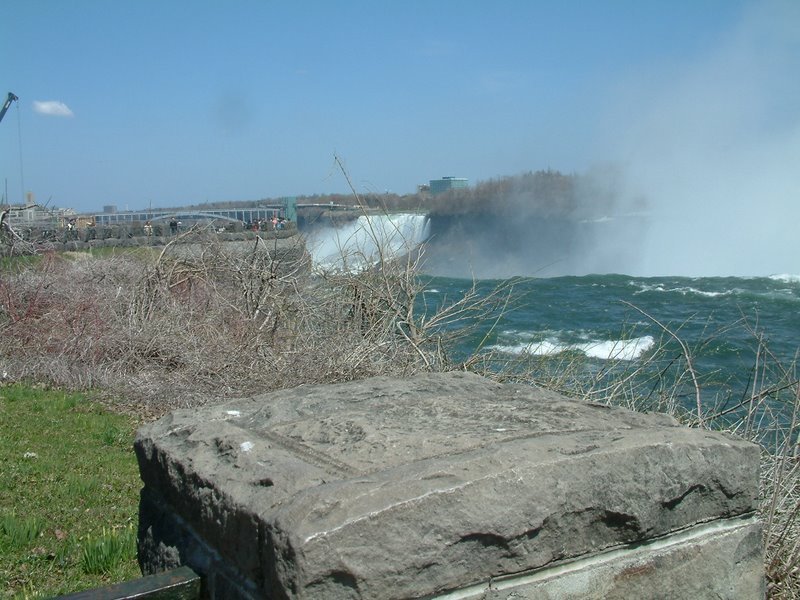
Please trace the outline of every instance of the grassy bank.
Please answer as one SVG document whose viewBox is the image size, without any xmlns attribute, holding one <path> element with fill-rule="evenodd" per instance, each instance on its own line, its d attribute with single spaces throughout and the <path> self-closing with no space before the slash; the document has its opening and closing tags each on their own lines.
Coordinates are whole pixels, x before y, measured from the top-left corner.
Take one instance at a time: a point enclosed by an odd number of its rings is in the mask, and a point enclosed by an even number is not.
<svg viewBox="0 0 800 600">
<path fill-rule="evenodd" d="M 16 385 L 0 386 L 0 511 L 0 598 L 47 597 L 91 588 L 140 576 L 135 557 L 135 542 L 140 481 L 132 447 L 135 425 L 133 418 L 111 413 L 82 395 Z"/>
</svg>

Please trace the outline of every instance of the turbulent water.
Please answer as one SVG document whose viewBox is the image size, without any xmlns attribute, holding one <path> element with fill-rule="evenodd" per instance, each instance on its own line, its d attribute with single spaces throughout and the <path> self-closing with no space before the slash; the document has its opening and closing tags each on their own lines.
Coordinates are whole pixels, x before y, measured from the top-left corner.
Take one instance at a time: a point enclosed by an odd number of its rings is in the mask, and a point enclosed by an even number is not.
<svg viewBox="0 0 800 600">
<path fill-rule="evenodd" d="M 598 275 L 477 281 L 477 298 L 487 298 L 500 286 L 508 302 L 496 313 L 473 322 L 461 321 L 453 326 L 470 332 L 449 349 L 452 357 L 460 361 L 478 351 L 493 351 L 495 355 L 513 360 L 529 357 L 552 358 L 555 365 L 578 356 L 589 370 L 604 371 L 612 364 L 665 369 L 664 361 L 648 363 L 656 351 L 679 365 L 688 349 L 708 401 L 735 400 L 770 382 L 760 382 L 767 364 L 772 379 L 779 378 L 781 368 L 792 370 L 800 344 L 800 275 L 783 274 L 766 277 L 638 277 L 623 275 Z M 317 265 L 351 268 L 375 263 L 380 246 L 391 256 L 402 254 L 427 239 L 428 231 L 424 215 L 389 215 L 380 217 L 363 217 L 344 228 L 317 229 L 306 236 Z M 472 286 L 473 280 L 423 276 L 424 291 L 418 299 L 418 314 L 430 314 L 463 296 Z"/>
<path fill-rule="evenodd" d="M 531 278 L 477 282 L 479 295 L 486 297 L 498 286 L 510 286 L 510 303 L 497 320 L 484 319 L 476 323 L 477 330 L 453 349 L 459 359 L 467 356 L 480 346 L 511 358 L 529 356 L 552 357 L 555 361 L 577 356 L 596 369 L 612 363 L 635 367 L 646 362 L 657 348 L 667 347 L 666 355 L 679 361 L 683 353 L 680 343 L 666 329 L 675 334 L 690 350 L 708 401 L 726 397 L 734 400 L 749 392 L 766 360 L 772 370 L 777 362 L 790 369 L 800 346 L 800 276 L 791 275 L 751 278 L 694 278 L 672 277 L 646 278 L 621 275 L 593 275 L 579 277 Z M 471 281 L 461 279 L 431 278 L 425 280 L 425 303 L 431 311 L 464 293 L 473 285 Z M 760 339 L 773 356 L 762 355 L 755 363 Z"/>
</svg>

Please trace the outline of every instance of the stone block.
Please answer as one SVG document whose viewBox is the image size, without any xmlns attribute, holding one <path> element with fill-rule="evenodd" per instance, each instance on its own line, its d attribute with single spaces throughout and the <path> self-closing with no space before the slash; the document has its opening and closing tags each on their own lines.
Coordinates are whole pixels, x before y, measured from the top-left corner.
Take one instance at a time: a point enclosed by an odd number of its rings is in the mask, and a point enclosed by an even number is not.
<svg viewBox="0 0 800 600">
<path fill-rule="evenodd" d="M 180 410 L 140 429 L 135 445 L 144 484 L 140 513 L 140 562 L 145 574 L 185 564 L 204 576 L 206 596 L 217 598 L 486 598 L 687 597 L 744 598 L 764 596 L 760 527 L 754 515 L 758 494 L 759 448 L 729 435 L 680 427 L 671 417 L 584 403 L 528 386 L 501 385 L 467 373 L 426 374 L 405 380 L 381 378 L 338 385 L 306 386 L 193 410 Z"/>
</svg>

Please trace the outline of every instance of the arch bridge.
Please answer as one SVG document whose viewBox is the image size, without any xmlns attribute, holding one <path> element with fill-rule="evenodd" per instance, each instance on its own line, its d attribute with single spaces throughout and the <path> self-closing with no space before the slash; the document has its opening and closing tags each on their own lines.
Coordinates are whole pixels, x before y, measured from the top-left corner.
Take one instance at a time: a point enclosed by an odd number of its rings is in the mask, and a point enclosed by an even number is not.
<svg viewBox="0 0 800 600">
<path fill-rule="evenodd" d="M 168 220 L 172 218 L 199 221 L 211 221 L 218 220 L 245 223 L 250 223 L 275 217 L 281 217 L 296 221 L 296 204 L 290 201 L 281 204 L 246 208 L 190 210 L 173 209 L 169 210 L 165 209 L 103 213 L 93 215 L 96 225 L 128 224 Z"/>
<path fill-rule="evenodd" d="M 224 214 L 217 214 L 207 211 L 177 211 L 175 212 L 160 214 L 148 220 L 152 222 L 159 221 L 165 221 L 172 218 L 178 219 L 197 220 L 223 220 L 233 222 L 240 222 L 240 220 Z"/>
</svg>

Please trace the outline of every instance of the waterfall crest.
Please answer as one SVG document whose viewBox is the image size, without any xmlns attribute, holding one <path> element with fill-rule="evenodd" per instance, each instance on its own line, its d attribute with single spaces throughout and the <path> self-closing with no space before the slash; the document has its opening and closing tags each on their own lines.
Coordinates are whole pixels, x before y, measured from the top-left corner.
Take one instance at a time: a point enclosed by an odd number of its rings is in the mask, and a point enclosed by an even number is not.
<svg viewBox="0 0 800 600">
<path fill-rule="evenodd" d="M 312 257 L 315 268 L 355 271 L 374 265 L 382 258 L 386 260 L 396 259 L 414 250 L 427 239 L 429 234 L 428 219 L 427 215 L 402 213 L 397 214 L 363 215 L 338 227 L 330 225 L 315 228 L 304 234 L 307 248 Z"/>
</svg>

